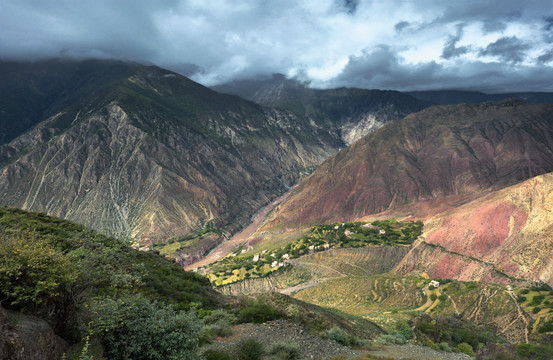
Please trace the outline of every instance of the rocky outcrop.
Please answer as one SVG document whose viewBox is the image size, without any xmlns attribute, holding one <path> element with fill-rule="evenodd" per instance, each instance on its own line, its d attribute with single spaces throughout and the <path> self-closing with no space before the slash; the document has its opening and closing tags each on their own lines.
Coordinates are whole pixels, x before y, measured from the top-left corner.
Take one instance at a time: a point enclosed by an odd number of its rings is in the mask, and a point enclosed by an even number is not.
<svg viewBox="0 0 553 360">
<path fill-rule="evenodd" d="M 390 216 L 396 211 L 404 215 L 417 214 L 419 203 L 432 200 L 445 202 L 457 207 L 460 201 L 466 201 L 479 197 L 491 190 L 503 188 L 537 175 L 553 171 L 553 104 L 529 105 L 513 100 L 504 102 L 473 105 L 466 104 L 432 107 L 406 117 L 400 121 L 390 123 L 328 159 L 304 182 L 298 186 L 267 222 L 265 229 L 279 229 L 299 227 L 322 223 L 351 220 L 383 212 Z"/>
<path fill-rule="evenodd" d="M 533 178 L 513 186 L 491 193 L 458 208 L 426 220 L 422 241 L 418 242 L 396 269 L 399 273 L 408 273 L 414 271 L 423 271 L 434 277 L 464 280 L 483 280 L 507 283 L 522 279 L 545 283 L 553 287 L 553 260 L 550 255 L 553 251 L 553 173 Z"/>
<path fill-rule="evenodd" d="M 57 336 L 49 325 L 44 321 L 36 317 L 8 311 L 0 307 L 0 359 L 13 360 L 56 360 L 60 359 L 67 348 L 67 344 L 61 338 Z"/>
</svg>

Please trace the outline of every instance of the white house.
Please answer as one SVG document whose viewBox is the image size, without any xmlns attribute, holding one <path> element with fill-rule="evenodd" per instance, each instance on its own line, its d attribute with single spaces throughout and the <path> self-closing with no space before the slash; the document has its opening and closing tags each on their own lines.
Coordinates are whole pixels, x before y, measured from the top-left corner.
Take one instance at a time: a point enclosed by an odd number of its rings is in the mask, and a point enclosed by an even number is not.
<svg viewBox="0 0 553 360">
<path fill-rule="evenodd" d="M 431 282 L 430 280 L 429 286 L 432 286 L 436 288 L 440 286 L 440 283 L 438 281 L 434 280 L 433 280 Z"/>
</svg>

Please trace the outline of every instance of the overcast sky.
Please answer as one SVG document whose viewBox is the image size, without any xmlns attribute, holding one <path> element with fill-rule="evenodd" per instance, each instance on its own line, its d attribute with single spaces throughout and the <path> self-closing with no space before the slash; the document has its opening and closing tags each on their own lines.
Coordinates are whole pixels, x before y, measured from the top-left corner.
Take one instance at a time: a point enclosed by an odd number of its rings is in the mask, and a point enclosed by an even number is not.
<svg viewBox="0 0 553 360">
<path fill-rule="evenodd" d="M 0 0 L 0 58 L 32 59 L 61 56 L 115 58 L 148 62 L 185 73 L 205 86 L 272 73 L 279 73 L 309 81 L 315 87 L 351 86 L 355 87 L 406 90 L 447 89 L 475 89 L 488 92 L 513 91 L 553 91 L 553 8 L 551 0 L 229 0 Z"/>
</svg>

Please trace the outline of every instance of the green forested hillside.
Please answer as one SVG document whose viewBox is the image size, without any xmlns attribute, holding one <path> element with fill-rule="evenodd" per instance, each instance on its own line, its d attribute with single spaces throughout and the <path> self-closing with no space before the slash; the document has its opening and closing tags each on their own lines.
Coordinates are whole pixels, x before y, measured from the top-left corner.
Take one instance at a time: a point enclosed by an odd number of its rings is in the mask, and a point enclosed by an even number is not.
<svg viewBox="0 0 553 360">
<path fill-rule="evenodd" d="M 175 264 L 154 253 L 140 252 L 132 248 L 127 241 L 104 236 L 77 224 L 38 213 L 29 213 L 18 209 L 0 208 L 0 296 L 3 307 L 11 310 L 35 315 L 47 321 L 59 335 L 71 344 L 79 344 L 86 340 L 95 344 L 97 353 L 103 353 L 108 359 L 139 358 L 148 359 L 165 354 L 179 354 L 180 358 L 194 358 L 198 345 L 198 324 L 196 313 L 208 312 L 222 305 L 223 298 L 212 290 L 208 281 L 199 275 L 185 272 Z M 188 311 L 193 308 L 198 311 Z"/>
</svg>

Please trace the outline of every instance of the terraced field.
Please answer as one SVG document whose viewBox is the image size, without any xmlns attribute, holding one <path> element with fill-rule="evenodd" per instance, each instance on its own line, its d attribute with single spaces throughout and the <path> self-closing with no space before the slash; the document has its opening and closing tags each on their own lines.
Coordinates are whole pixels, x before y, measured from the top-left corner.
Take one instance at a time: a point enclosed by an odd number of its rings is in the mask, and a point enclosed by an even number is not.
<svg viewBox="0 0 553 360">
<path fill-rule="evenodd" d="M 368 319 L 389 330 L 393 328 L 398 321 L 404 321 L 424 312 L 432 315 L 459 316 L 474 323 L 486 325 L 494 329 L 501 335 L 511 340 L 524 341 L 522 334 L 528 319 L 524 316 L 520 317 L 517 308 L 517 303 L 510 297 L 506 287 L 494 284 L 450 281 L 444 281 L 437 287 L 429 286 L 430 280 L 421 277 L 390 274 L 350 276 L 330 280 L 307 289 L 302 290 L 293 295 L 298 299 L 324 307 L 332 308 Z"/>
<path fill-rule="evenodd" d="M 517 296 L 517 300 L 520 304 L 523 310 L 531 316 L 534 321 L 532 327 L 532 333 L 535 337 L 542 333 L 553 331 L 553 291 L 546 288 L 537 288 L 533 289 L 520 289 L 516 292 Z"/>
</svg>

